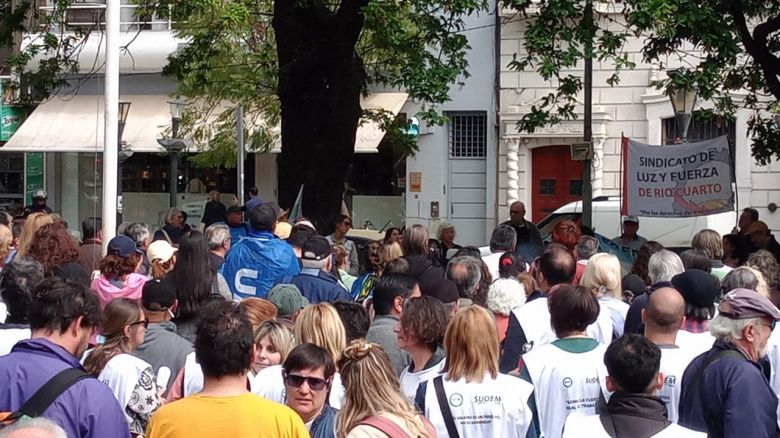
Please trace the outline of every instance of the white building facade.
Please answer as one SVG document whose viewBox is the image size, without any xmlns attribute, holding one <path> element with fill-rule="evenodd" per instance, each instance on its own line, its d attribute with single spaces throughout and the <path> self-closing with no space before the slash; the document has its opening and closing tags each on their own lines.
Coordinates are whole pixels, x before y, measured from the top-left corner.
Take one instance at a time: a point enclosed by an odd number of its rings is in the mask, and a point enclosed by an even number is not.
<svg viewBox="0 0 780 438">
<path fill-rule="evenodd" d="M 496 215 L 499 221 L 508 218 L 508 206 L 518 199 L 526 204 L 527 218 L 537 221 L 561 205 L 580 198 L 582 162 L 571 161 L 569 145 L 583 140 L 582 105 L 577 106 L 578 120 L 566 121 L 529 134 L 518 132 L 517 121 L 542 97 L 555 90 L 553 85 L 532 71 L 520 72 L 508 68 L 514 55 L 522 53 L 522 42 L 525 24 L 511 11 L 503 10 L 500 37 L 500 91 L 497 206 Z M 620 84 L 611 87 L 605 81 L 614 71 L 610 62 L 593 62 L 593 139 L 592 182 L 593 196 L 619 195 L 621 187 L 621 136 L 651 144 L 668 144 L 673 142 L 675 132 L 672 106 L 663 91 L 651 87 L 651 83 L 666 74 L 659 67 L 644 63 L 640 52 L 643 45 L 642 38 L 631 38 L 625 50 L 636 64 L 636 69 L 620 72 Z M 733 125 L 723 121 L 692 124 L 687 137 L 692 141 L 727 134 L 734 143 L 738 209 L 754 207 L 771 230 L 780 230 L 780 212 L 772 212 L 771 203 L 780 204 L 780 163 L 774 162 L 767 166 L 759 166 L 751 157 L 747 129 L 748 111 L 740 110 Z M 666 62 L 669 68 L 681 66 L 673 58 Z M 710 103 L 700 101 L 697 107 L 709 107 Z M 602 230 L 607 236 L 613 230 Z"/>
</svg>

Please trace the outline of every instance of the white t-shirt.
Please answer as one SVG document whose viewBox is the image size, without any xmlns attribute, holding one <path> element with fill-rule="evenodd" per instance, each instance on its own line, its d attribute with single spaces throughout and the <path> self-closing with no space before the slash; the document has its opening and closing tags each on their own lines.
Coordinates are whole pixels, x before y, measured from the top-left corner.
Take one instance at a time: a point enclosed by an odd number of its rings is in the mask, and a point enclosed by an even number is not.
<svg viewBox="0 0 780 438">
<path fill-rule="evenodd" d="M 31 330 L 28 328 L 11 328 L 0 330 L 0 356 L 9 354 L 16 343 L 22 340 L 30 339 L 31 335 Z"/>
<path fill-rule="evenodd" d="M 567 417 L 563 433 L 563 438 L 611 438 L 604 428 L 598 415 L 584 415 L 577 413 L 573 413 Z M 653 436 L 653 438 L 706 438 L 707 434 L 702 432 L 697 432 L 672 423 L 661 431 Z"/>
<path fill-rule="evenodd" d="M 676 343 L 679 347 L 688 351 L 695 356 L 710 350 L 715 340 L 715 339 L 709 331 L 698 333 L 694 333 L 683 330 L 679 330 L 676 339 Z"/>
<path fill-rule="evenodd" d="M 250 375 L 251 388 L 253 393 L 267 399 L 278 403 L 285 404 L 286 400 L 286 390 L 283 378 L 281 365 L 273 365 L 262 370 L 252 378 Z M 345 395 L 345 391 L 338 372 L 334 374 L 329 400 L 329 405 L 335 409 L 341 409 L 342 403 Z"/>
<path fill-rule="evenodd" d="M 776 395 L 780 396 L 780 367 L 780 341 L 780 327 L 776 327 L 770 336 L 767 344 L 768 348 L 767 353 L 767 357 L 770 363 L 770 376 L 769 383 Z M 778 427 L 780 427 L 780 403 L 779 401 L 777 410 L 778 418 Z"/>
<path fill-rule="evenodd" d="M 404 368 L 400 376 L 400 381 L 402 393 L 407 397 L 411 403 L 414 403 L 415 396 L 420 383 L 427 381 L 439 375 L 444 367 L 446 359 L 442 359 L 439 363 L 427 369 L 417 372 L 411 372 L 410 369 L 414 364 Z"/>
<path fill-rule="evenodd" d="M 534 389 L 531 384 L 521 379 L 503 374 L 498 374 L 494 380 L 487 372 L 482 382 L 465 383 L 465 380 L 453 381 L 443 378 L 444 391 L 457 429 L 461 437 L 516 438 L 525 438 L 533 419 L 533 414 L 527 403 Z M 424 402 L 424 414 L 436 429 L 438 437 L 449 437 L 434 387 L 434 380 L 427 381 Z"/>
<path fill-rule="evenodd" d="M 579 353 L 567 351 L 554 344 L 547 344 L 536 348 L 522 356 L 524 363 L 535 389 L 534 393 L 541 431 L 546 438 L 560 438 L 566 418 L 571 413 L 595 414 L 599 397 L 602 393 L 606 394 L 605 383 L 607 371 L 603 361 L 606 345 L 599 344 L 591 350 Z"/>
<path fill-rule="evenodd" d="M 551 326 L 550 316 L 547 297 L 541 297 L 516 308 L 512 311 L 522 328 L 526 338 L 527 346 L 527 352 L 537 346 L 544 345 L 554 341 L 557 337 Z M 597 321 L 587 327 L 586 331 L 587 335 L 602 344 L 608 345 L 612 340 L 613 325 L 610 313 L 605 306 L 600 306 L 600 310 Z"/>
<path fill-rule="evenodd" d="M 662 388 L 657 391 L 656 395 L 666 404 L 668 413 L 668 419 L 677 424 L 678 418 L 678 409 L 681 390 L 682 377 L 685 370 L 690 363 L 699 353 L 688 348 L 661 346 L 661 353 L 660 372 L 663 373 L 664 381 Z"/>
<path fill-rule="evenodd" d="M 600 307 L 607 309 L 611 318 L 614 332 L 618 338 L 623 335 L 623 330 L 625 323 L 626 316 L 630 306 L 626 303 L 611 296 L 603 296 L 599 298 Z"/>
<path fill-rule="evenodd" d="M 499 278 L 499 261 L 500 257 L 505 253 L 503 251 L 496 253 L 492 253 L 489 255 L 482 257 L 483 262 L 485 263 L 492 277 L 493 282 L 494 281 Z"/>
<path fill-rule="evenodd" d="M 204 384 L 204 377 L 201 366 L 197 362 L 195 356 L 195 352 L 191 352 L 186 357 L 184 368 L 183 393 L 183 398 L 202 391 Z M 250 384 L 250 389 L 254 389 L 251 373 L 248 376 Z"/>
<path fill-rule="evenodd" d="M 126 408 L 129 403 L 135 387 L 139 382 L 142 373 L 147 370 L 152 370 L 151 365 L 139 358 L 130 354 L 118 354 L 109 360 L 98 376 L 98 380 L 104 383 L 109 387 L 122 408 L 129 425 L 133 420 L 128 414 Z M 156 382 L 148 382 L 151 384 L 156 384 Z"/>
</svg>

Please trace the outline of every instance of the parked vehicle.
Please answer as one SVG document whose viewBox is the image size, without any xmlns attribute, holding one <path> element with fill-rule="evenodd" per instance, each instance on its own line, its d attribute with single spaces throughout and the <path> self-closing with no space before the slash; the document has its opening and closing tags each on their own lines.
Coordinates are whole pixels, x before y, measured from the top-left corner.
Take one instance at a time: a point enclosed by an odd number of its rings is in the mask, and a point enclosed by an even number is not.
<svg viewBox="0 0 780 438">
<path fill-rule="evenodd" d="M 679 250 L 689 248 L 692 237 L 699 231 L 706 228 L 713 229 L 722 235 L 730 233 L 736 222 L 737 217 L 735 211 L 711 215 L 685 218 L 671 218 L 639 217 L 639 227 L 638 234 L 650 241 L 657 241 L 666 248 Z M 621 234 L 620 196 L 608 197 L 595 197 L 592 204 L 592 227 L 595 232 L 611 239 Z M 571 220 L 578 224 L 581 224 L 582 208 L 582 201 L 575 201 L 560 207 L 537 224 L 542 237 L 547 243 L 554 227 L 560 220 Z"/>
</svg>

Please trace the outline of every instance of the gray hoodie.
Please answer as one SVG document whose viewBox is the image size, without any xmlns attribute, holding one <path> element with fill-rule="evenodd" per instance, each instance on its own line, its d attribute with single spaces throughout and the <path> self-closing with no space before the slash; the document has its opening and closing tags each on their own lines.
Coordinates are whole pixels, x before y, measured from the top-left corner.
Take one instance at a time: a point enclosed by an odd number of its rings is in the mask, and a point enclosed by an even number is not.
<svg viewBox="0 0 780 438">
<path fill-rule="evenodd" d="M 148 363 L 153 367 L 155 374 L 159 375 L 159 371 L 161 367 L 167 367 L 171 372 L 166 388 L 170 386 L 180 369 L 184 367 L 186 356 L 193 351 L 193 345 L 188 341 L 180 336 L 176 332 L 176 325 L 170 321 L 156 323 L 150 323 L 145 335 L 144 343 L 136 348 L 134 354 Z"/>
</svg>

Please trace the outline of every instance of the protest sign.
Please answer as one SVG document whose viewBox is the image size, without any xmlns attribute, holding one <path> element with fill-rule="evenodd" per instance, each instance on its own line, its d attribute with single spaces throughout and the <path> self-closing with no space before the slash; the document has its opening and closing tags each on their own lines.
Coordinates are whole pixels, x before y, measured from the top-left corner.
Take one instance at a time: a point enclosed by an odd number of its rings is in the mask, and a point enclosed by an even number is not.
<svg viewBox="0 0 780 438">
<path fill-rule="evenodd" d="M 734 210 L 732 159 L 729 145 L 726 135 L 715 139 L 694 143 L 660 146 L 648 145 L 627 139 L 623 140 L 624 150 L 623 197 L 622 214 L 652 217 L 689 217 L 707 215 Z"/>
</svg>

